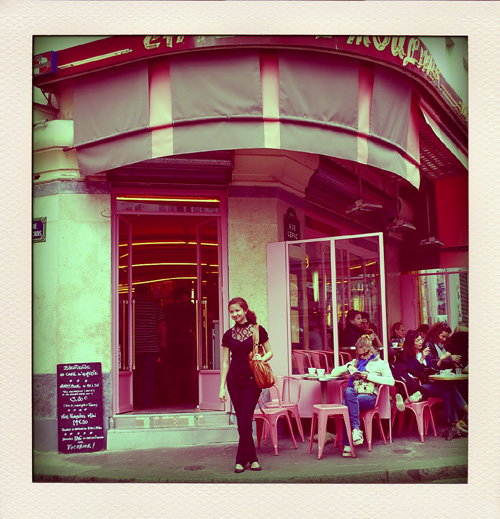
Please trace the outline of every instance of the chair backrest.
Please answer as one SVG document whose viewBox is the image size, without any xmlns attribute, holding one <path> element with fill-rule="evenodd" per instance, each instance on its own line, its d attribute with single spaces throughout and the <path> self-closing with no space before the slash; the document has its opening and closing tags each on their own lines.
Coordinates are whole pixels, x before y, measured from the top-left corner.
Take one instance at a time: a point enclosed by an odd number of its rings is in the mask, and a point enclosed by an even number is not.
<svg viewBox="0 0 500 519">
<path fill-rule="evenodd" d="M 307 373 L 307 368 L 312 366 L 311 365 L 311 364 L 309 356 L 305 353 L 301 351 L 294 351 L 292 352 L 299 374 L 303 374 Z"/>
<path fill-rule="evenodd" d="M 406 384 L 403 381 L 395 380 L 396 385 L 401 385 L 404 389 L 404 393 L 406 395 L 402 397 L 404 398 L 409 399 L 409 396 Z"/>
<path fill-rule="evenodd" d="M 339 352 L 339 354 L 341 365 L 343 365 L 352 360 L 352 356 L 349 353 L 345 352 Z"/>
<path fill-rule="evenodd" d="M 315 350 L 311 350 L 310 353 L 311 359 L 314 367 L 322 369 L 328 370 L 328 360 L 327 356 L 324 352 Z"/>
<path fill-rule="evenodd" d="M 290 402 L 297 405 L 300 399 L 301 389 L 301 379 L 291 376 L 283 376 L 283 384 L 281 396 L 281 400 L 284 401 Z"/>
<path fill-rule="evenodd" d="M 276 403 L 281 408 L 281 398 L 278 386 L 275 384 L 268 389 L 268 394 L 270 398 L 270 402 Z M 262 392 L 259 397 L 258 401 L 258 405 L 261 411 L 266 408 L 266 403 L 263 397 L 265 392 Z"/>
</svg>

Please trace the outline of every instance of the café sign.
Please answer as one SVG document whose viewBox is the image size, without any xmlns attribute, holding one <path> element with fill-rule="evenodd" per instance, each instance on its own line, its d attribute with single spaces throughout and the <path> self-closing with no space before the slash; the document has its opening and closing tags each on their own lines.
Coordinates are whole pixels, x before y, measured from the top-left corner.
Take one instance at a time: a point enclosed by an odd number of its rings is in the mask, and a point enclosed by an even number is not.
<svg viewBox="0 0 500 519">
<path fill-rule="evenodd" d="M 47 220 L 46 216 L 41 218 L 34 218 L 32 224 L 32 240 L 34 243 L 39 242 L 46 242 L 46 226 Z"/>
</svg>

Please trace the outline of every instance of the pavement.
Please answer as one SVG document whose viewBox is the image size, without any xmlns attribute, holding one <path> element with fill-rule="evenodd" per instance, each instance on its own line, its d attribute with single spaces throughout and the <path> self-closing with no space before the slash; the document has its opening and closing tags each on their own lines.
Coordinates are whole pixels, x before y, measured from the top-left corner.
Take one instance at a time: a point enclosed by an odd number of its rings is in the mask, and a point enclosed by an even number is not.
<svg viewBox="0 0 500 519">
<path fill-rule="evenodd" d="M 330 441 L 325 446 L 322 459 L 317 460 L 317 443 L 313 443 L 313 452 L 309 454 L 309 437 L 295 449 L 290 437 L 283 434 L 279 437 L 278 456 L 274 456 L 274 450 L 270 442 L 256 450 L 263 470 L 259 472 L 247 470 L 239 475 L 234 473 L 236 443 L 199 446 L 67 454 L 33 451 L 33 482 L 157 483 L 467 483 L 468 465 L 468 437 L 454 438 L 450 441 L 439 435 L 435 438 L 432 434 L 425 436 L 425 443 L 420 443 L 416 430 L 404 432 L 402 436 L 393 435 L 393 441 L 385 446 L 375 430 L 371 453 L 365 444 L 356 448 L 357 458 L 343 458 L 340 449 Z"/>
</svg>

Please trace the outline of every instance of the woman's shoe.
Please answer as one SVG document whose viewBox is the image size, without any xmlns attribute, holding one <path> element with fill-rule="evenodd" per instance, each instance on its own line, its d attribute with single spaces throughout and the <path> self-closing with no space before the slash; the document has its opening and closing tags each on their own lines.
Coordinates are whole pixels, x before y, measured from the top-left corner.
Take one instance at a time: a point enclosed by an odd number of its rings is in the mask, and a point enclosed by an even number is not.
<svg viewBox="0 0 500 519">
<path fill-rule="evenodd" d="M 255 471 L 261 471 L 262 469 L 262 468 L 258 462 L 251 463 L 250 470 Z"/>
<path fill-rule="evenodd" d="M 237 463 L 234 471 L 236 473 L 241 473 L 245 471 L 245 469 L 242 465 L 238 464 Z"/>
<path fill-rule="evenodd" d="M 402 412 L 405 411 L 405 406 L 402 395 L 398 393 L 396 395 L 396 406 L 398 410 L 398 411 Z"/>
</svg>

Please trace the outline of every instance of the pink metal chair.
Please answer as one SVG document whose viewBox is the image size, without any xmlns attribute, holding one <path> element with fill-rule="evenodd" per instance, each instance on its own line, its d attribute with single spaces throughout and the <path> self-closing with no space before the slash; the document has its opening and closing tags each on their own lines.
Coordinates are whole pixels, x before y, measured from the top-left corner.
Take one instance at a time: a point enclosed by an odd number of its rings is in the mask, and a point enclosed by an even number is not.
<svg viewBox="0 0 500 519">
<path fill-rule="evenodd" d="M 404 404 L 405 406 L 405 410 L 410 409 L 414 415 L 416 419 L 418 431 L 420 437 L 420 441 L 424 444 L 424 429 L 427 429 L 424 425 L 424 414 L 426 410 L 432 426 L 435 438 L 437 436 L 434 419 L 430 408 L 429 401 L 414 402 L 410 402 L 407 388 L 404 382 L 396 380 L 396 385 L 401 385 L 404 389 L 403 398 L 406 400 Z M 405 411 L 399 413 L 398 426 L 398 434 L 401 434 L 404 421 Z M 391 424 L 393 425 L 396 417 L 397 412 L 392 414 Z"/>
<path fill-rule="evenodd" d="M 341 364 L 342 365 L 343 365 L 352 360 L 352 356 L 348 353 L 346 352 L 339 352 L 339 356 Z"/>
<path fill-rule="evenodd" d="M 260 448 L 263 431 L 267 442 L 267 430 L 270 431 L 273 443 L 275 455 L 278 456 L 278 443 L 277 422 L 280 417 L 285 417 L 287 421 L 290 432 L 295 449 L 298 449 L 293 430 L 288 410 L 288 409 L 281 406 L 281 401 L 278 390 L 278 399 L 279 407 L 272 407 L 266 408 L 265 404 L 260 396 L 258 403 L 259 409 L 255 411 L 253 417 L 256 421 L 258 447 Z M 266 427 L 262 427 L 265 423 Z"/>
<path fill-rule="evenodd" d="M 302 351 L 294 350 L 292 353 L 294 360 L 298 370 L 299 374 L 308 374 L 308 367 L 312 367 L 309 355 Z"/>
<path fill-rule="evenodd" d="M 347 406 L 340 404 L 315 404 L 313 407 L 311 425 L 311 433 L 310 438 L 309 453 L 312 453 L 313 440 L 316 423 L 318 424 L 318 460 L 322 458 L 325 440 L 327 422 L 329 417 L 334 417 L 337 432 L 336 439 L 337 440 L 341 449 L 342 449 L 342 436 L 343 432 L 342 424 L 342 420 L 344 421 L 347 431 L 351 430 Z M 356 457 L 354 446 L 352 440 L 350 433 L 348 437 L 353 457 Z"/>
<path fill-rule="evenodd" d="M 361 411 L 359 417 L 364 429 L 369 452 L 372 452 L 372 424 L 374 416 L 376 415 L 380 434 L 384 444 L 387 445 L 385 434 L 382 426 L 380 417 L 381 411 L 379 404 L 379 400 L 383 398 L 388 398 L 389 386 L 385 385 L 380 385 L 375 404 L 373 408 L 365 411 Z M 341 402 L 343 397 L 343 391 L 349 380 L 345 380 L 339 388 L 340 393 L 339 397 Z M 336 436 L 334 445 L 337 445 L 338 439 Z M 391 442 L 392 440 L 392 435 L 390 432 Z M 392 426 L 389 423 L 389 428 Z"/>
<path fill-rule="evenodd" d="M 372 448 L 372 422 L 375 415 L 377 416 L 378 425 L 380 434 L 385 446 L 387 443 L 384 432 L 381 422 L 380 414 L 379 401 L 382 398 L 387 398 L 388 392 L 388 385 L 381 385 L 378 389 L 377 399 L 373 408 L 365 411 L 360 411 L 360 419 L 363 423 L 363 427 L 365 431 L 368 448 L 368 451 L 371 452 Z"/>
<path fill-rule="evenodd" d="M 299 433 L 302 443 L 305 443 L 305 439 L 298 406 L 301 390 L 301 379 L 291 376 L 281 376 L 276 378 L 278 379 L 278 383 L 269 388 L 270 401 L 264 402 L 266 408 L 276 408 L 281 407 L 287 409 L 294 418 L 296 422 Z M 267 435 L 265 431 L 264 433 L 267 441 Z"/>
<path fill-rule="evenodd" d="M 429 397 L 427 401 L 429 405 L 430 414 L 434 416 L 433 411 L 433 407 L 436 405 L 444 405 L 444 400 L 440 397 Z M 427 434 L 428 430 L 429 420 L 427 416 L 425 418 L 425 434 Z"/>
<path fill-rule="evenodd" d="M 327 354 L 321 351 L 317 350 L 310 350 L 309 354 L 311 358 L 313 366 L 314 367 L 322 369 L 328 370 L 328 359 Z"/>
</svg>

